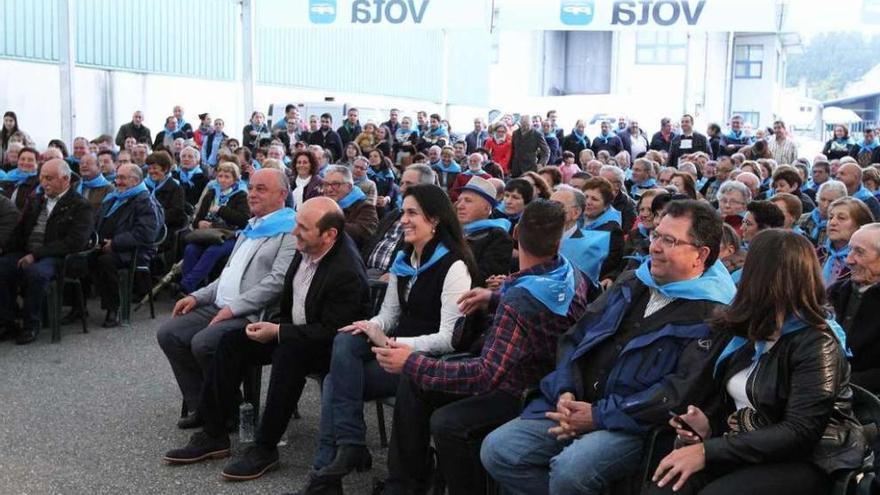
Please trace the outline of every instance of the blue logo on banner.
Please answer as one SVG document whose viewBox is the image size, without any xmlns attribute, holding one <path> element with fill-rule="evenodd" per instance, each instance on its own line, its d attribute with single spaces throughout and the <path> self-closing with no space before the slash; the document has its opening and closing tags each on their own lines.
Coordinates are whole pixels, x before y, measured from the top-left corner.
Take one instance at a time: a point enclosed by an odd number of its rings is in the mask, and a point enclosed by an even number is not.
<svg viewBox="0 0 880 495">
<path fill-rule="evenodd" d="M 334 22 L 336 18 L 337 6 L 336 0 L 309 0 L 309 18 L 312 23 L 317 24 L 330 24 Z"/>
<path fill-rule="evenodd" d="M 560 13 L 560 19 L 563 24 L 570 25 L 587 25 L 592 22 L 594 16 L 595 6 L 595 0 L 561 0 Z"/>
</svg>

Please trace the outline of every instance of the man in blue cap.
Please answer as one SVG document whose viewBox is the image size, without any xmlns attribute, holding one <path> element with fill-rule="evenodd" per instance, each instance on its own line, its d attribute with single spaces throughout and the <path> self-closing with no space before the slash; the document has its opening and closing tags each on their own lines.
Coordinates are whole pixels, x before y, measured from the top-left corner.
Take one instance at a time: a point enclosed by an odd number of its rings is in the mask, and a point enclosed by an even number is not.
<svg viewBox="0 0 880 495">
<path fill-rule="evenodd" d="M 706 203 L 690 200 L 669 202 L 664 217 L 651 235 L 650 257 L 636 271 L 622 274 L 614 285 L 590 306 L 584 317 L 561 338 L 556 369 L 541 381 L 539 395 L 528 404 L 522 416 L 493 431 L 482 443 L 481 463 L 509 494 L 569 493 L 600 494 L 613 483 L 634 474 L 640 466 L 646 436 L 654 427 L 667 424 L 669 411 L 682 411 L 687 405 L 707 399 L 713 392 L 712 366 L 727 340 L 712 333 L 705 322 L 717 306 L 730 303 L 735 293 L 735 286 L 718 258 L 722 233 L 721 217 Z"/>
<path fill-rule="evenodd" d="M 474 286 L 484 286 L 487 278 L 495 276 L 506 276 L 510 269 L 513 246 L 513 241 L 509 234 L 510 222 L 505 219 L 489 219 L 496 204 L 494 185 L 486 179 L 479 176 L 474 176 L 462 187 L 455 205 L 458 219 L 462 226 L 467 241 L 479 270 L 479 277 L 474 280 Z"/>
</svg>

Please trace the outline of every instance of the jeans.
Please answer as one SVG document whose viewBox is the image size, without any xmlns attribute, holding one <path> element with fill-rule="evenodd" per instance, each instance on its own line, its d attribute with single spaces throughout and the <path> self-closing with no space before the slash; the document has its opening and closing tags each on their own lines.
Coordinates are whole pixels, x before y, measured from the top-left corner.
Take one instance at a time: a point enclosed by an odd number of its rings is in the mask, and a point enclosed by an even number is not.
<svg viewBox="0 0 880 495">
<path fill-rule="evenodd" d="M 39 329 L 43 302 L 47 287 L 55 275 L 59 260 L 55 258 L 48 257 L 37 260 L 26 268 L 22 269 L 18 268 L 17 263 L 26 253 L 11 253 L 0 257 L 0 322 L 12 322 L 16 317 L 15 313 L 16 301 L 19 286 L 24 285 L 22 294 L 24 303 L 22 317 L 25 328 L 30 329 Z"/>
<path fill-rule="evenodd" d="M 331 463 L 335 457 L 337 445 L 365 445 L 366 426 L 364 420 L 364 403 L 376 399 L 394 396 L 400 376 L 385 372 L 378 364 L 371 349 L 371 343 L 362 335 L 353 335 L 346 333 L 338 333 L 334 340 L 330 364 L 330 372 L 324 379 L 319 434 L 319 444 L 314 466 L 318 470 Z"/>
<path fill-rule="evenodd" d="M 408 492 L 422 493 L 428 482 L 430 458 L 429 447 L 431 437 L 433 437 L 438 459 L 438 467 L 451 495 L 485 493 L 485 474 L 480 466 L 479 455 L 480 445 L 486 434 L 519 414 L 520 402 L 518 398 L 506 392 L 496 390 L 473 396 L 434 391 L 426 391 L 404 376 L 398 388 L 394 413 L 392 434 L 388 453 L 389 487 Z"/>
<path fill-rule="evenodd" d="M 185 246 L 182 266 L 181 289 L 186 293 L 190 293 L 196 290 L 204 279 L 209 276 L 215 265 L 224 257 L 230 256 L 235 246 L 235 238 L 225 240 L 222 244 L 208 246 L 190 243 Z"/>
<path fill-rule="evenodd" d="M 596 430 L 570 441 L 559 442 L 547 431 L 558 423 L 548 419 L 528 420 L 517 418 L 492 432 L 483 442 L 480 455 L 484 468 L 503 486 L 505 493 L 516 494 L 599 494 L 614 482 L 637 472 L 640 468 L 644 441 L 644 436 L 630 433 Z"/>
</svg>

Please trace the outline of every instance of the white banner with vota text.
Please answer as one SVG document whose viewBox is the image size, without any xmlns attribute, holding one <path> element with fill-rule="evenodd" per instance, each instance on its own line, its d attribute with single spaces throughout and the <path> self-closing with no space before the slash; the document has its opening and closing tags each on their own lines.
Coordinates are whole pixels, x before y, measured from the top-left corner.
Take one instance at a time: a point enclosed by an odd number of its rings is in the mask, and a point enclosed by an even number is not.
<svg viewBox="0 0 880 495">
<path fill-rule="evenodd" d="M 255 3 L 260 26 L 293 27 L 372 28 L 475 29 L 489 30 L 490 21 L 491 0 L 261 0 Z"/>
<path fill-rule="evenodd" d="M 585 30 L 604 31 L 627 30 L 655 30 L 722 31 L 776 32 L 780 3 L 775 0 L 496 0 L 498 15 L 495 21 L 495 28 L 505 30 Z"/>
</svg>

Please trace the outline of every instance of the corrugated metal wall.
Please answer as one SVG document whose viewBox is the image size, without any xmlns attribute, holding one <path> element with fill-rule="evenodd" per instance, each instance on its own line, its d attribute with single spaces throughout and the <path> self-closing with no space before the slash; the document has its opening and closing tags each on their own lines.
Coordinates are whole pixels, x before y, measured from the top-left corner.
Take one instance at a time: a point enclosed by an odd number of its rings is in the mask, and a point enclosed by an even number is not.
<svg viewBox="0 0 880 495">
<path fill-rule="evenodd" d="M 239 19 L 235 0 L 149 0 L 75 0 L 75 52 L 77 65 L 116 70 L 177 75 L 196 78 L 230 80 L 237 79 Z M 442 33 L 438 31 L 402 30 L 263 27 L 257 25 L 254 34 L 258 83 L 326 89 L 332 91 L 375 94 L 439 101 L 442 94 Z M 59 53 L 57 0 L 0 0 L 0 57 L 57 63 Z M 488 69 L 491 51 L 489 34 L 451 31 L 447 37 L 450 51 L 449 103 L 482 106 L 488 99 Z M 273 10 L 277 3 L 257 1 L 255 20 Z"/>
<path fill-rule="evenodd" d="M 138 72 L 171 74 L 199 78 L 232 80 L 236 75 L 236 43 L 237 21 L 235 3 L 229 0 L 189 0 L 184 8 L 176 0 L 76 0 L 74 16 L 76 64 L 83 66 Z M 0 0 L 0 57 L 58 62 L 59 56 L 57 0 Z"/>
</svg>

